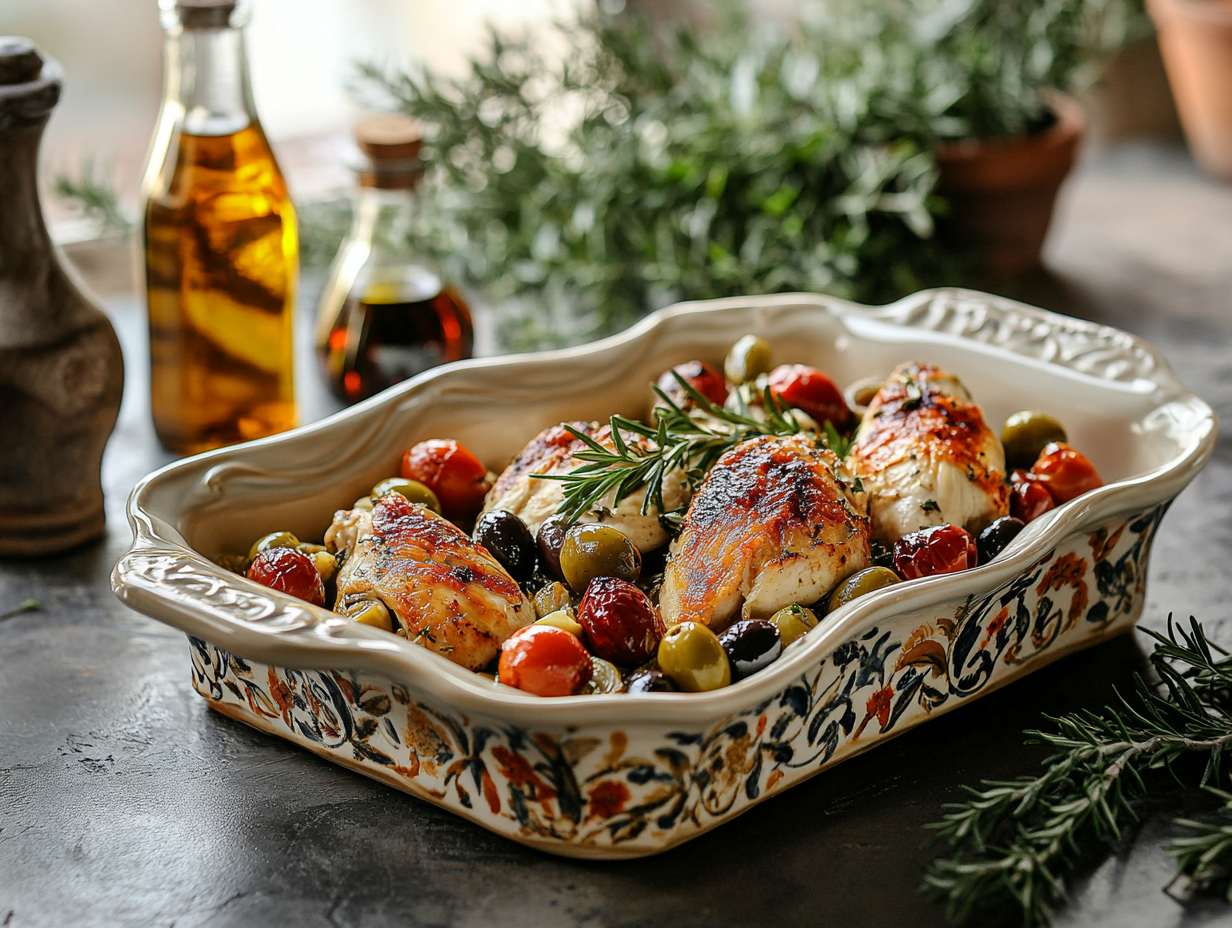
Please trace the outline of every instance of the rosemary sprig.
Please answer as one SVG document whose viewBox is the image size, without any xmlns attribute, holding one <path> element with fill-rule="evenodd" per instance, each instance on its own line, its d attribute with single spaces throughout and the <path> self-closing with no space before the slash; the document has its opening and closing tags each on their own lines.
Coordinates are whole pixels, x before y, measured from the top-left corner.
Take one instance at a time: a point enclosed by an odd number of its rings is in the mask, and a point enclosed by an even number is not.
<svg viewBox="0 0 1232 928">
<path fill-rule="evenodd" d="M 945 903 L 948 917 L 959 922 L 978 910 L 1008 904 L 1020 910 L 1025 926 L 1049 922 L 1052 908 L 1066 900 L 1064 879 L 1074 868 L 1090 839 L 1117 840 L 1125 823 L 1137 820 L 1130 800 L 1146 792 L 1149 773 L 1165 768 L 1180 782 L 1175 762 L 1185 755 L 1205 756 L 1206 762 L 1199 786 L 1219 778 L 1221 756 L 1232 744 L 1232 658 L 1208 641 L 1202 628 L 1192 617 L 1188 632 L 1169 618 L 1167 636 L 1143 629 L 1158 641 L 1150 660 L 1163 685 L 1157 690 L 1136 676 L 1135 693 L 1098 713 L 1084 711 L 1051 720 L 1056 732 L 1029 731 L 1030 743 L 1044 743 L 1055 749 L 1042 775 L 1001 782 L 985 781 L 983 791 L 966 787 L 967 801 L 951 805 L 942 822 L 930 826 L 949 846 L 949 855 L 933 862 L 922 889 Z M 1196 836 L 1176 842 L 1168 850 L 1178 861 L 1178 876 L 1204 886 L 1225 879 L 1232 868 L 1232 825 L 1206 825 L 1184 820 L 1179 823 L 1198 829 Z"/>
<path fill-rule="evenodd" d="M 645 486 L 647 490 L 640 510 L 644 516 L 653 507 L 666 514 L 663 496 L 664 480 L 679 468 L 688 487 L 695 488 L 713 465 L 726 452 L 746 440 L 761 436 L 788 436 L 805 430 L 790 410 L 785 410 L 767 386 L 763 396 L 767 418 L 764 422 L 752 417 L 743 394 L 737 391 L 737 410 L 730 410 L 710 402 L 675 371 L 671 373 L 695 407 L 688 412 L 657 386 L 652 387 L 659 399 L 653 426 L 614 415 L 610 420 L 612 447 L 606 447 L 590 436 L 566 424 L 565 428 L 587 447 L 574 455 L 585 464 L 565 474 L 535 475 L 537 479 L 554 479 L 564 483 L 564 498 L 560 511 L 570 522 L 611 496 L 613 507 Z"/>
<path fill-rule="evenodd" d="M 1227 901 L 1232 904 L 1232 794 L 1209 786 L 1205 790 L 1225 801 L 1219 811 L 1221 821 L 1210 823 L 1181 818 L 1176 820 L 1176 824 L 1192 829 L 1195 834 L 1177 839 L 1164 849 L 1177 862 L 1177 874 L 1167 888 L 1170 893 L 1177 894 L 1177 887 L 1182 887 L 1187 895 L 1190 890 L 1220 886 Z"/>
</svg>

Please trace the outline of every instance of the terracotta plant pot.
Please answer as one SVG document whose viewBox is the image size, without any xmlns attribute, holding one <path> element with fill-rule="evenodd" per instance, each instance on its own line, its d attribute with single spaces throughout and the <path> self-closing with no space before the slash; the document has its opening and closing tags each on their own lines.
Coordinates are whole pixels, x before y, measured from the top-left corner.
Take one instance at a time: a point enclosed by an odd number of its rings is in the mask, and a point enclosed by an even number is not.
<svg viewBox="0 0 1232 928">
<path fill-rule="evenodd" d="M 1074 99 L 1058 95 L 1051 104 L 1057 120 L 1040 132 L 1026 137 L 964 140 L 937 144 L 935 151 L 940 170 L 938 190 L 950 202 L 950 213 L 938 229 L 941 236 L 956 247 L 975 250 L 986 284 L 997 284 L 1038 267 L 1059 187 L 1072 168 L 1085 124 L 1083 109 Z"/>
<path fill-rule="evenodd" d="M 1208 173 L 1232 180 L 1232 3 L 1227 0 L 1148 0 L 1148 9 L 1157 29 L 1161 51 L 1183 127 L 1194 157 Z"/>
</svg>

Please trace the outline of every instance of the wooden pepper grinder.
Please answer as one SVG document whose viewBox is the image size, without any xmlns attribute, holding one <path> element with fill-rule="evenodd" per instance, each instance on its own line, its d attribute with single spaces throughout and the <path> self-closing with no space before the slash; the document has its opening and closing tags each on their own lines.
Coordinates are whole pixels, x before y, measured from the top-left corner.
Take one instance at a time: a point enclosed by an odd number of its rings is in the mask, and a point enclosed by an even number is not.
<svg viewBox="0 0 1232 928">
<path fill-rule="evenodd" d="M 97 537 L 104 532 L 101 456 L 117 417 L 123 386 L 123 366 L 120 345 L 107 317 L 67 267 L 49 237 L 41 212 L 36 181 L 37 156 L 43 130 L 60 94 L 63 72 L 54 60 L 42 57 L 30 40 L 0 36 L 0 446 L 0 556 L 37 556 L 61 551 Z"/>
</svg>

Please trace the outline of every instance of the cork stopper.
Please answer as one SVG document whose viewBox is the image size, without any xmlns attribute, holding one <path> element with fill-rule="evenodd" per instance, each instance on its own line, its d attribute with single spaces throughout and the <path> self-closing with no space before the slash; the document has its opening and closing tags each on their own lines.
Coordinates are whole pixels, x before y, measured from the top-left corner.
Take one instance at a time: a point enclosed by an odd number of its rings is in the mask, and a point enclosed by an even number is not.
<svg viewBox="0 0 1232 928">
<path fill-rule="evenodd" d="M 63 77 L 61 69 L 55 59 L 43 55 L 29 39 L 10 36 L 0 36 L 0 132 L 13 125 L 24 125 L 45 120 L 58 101 Z"/>
<path fill-rule="evenodd" d="M 361 186 L 385 189 L 412 189 L 421 177 L 423 168 L 419 155 L 422 145 L 422 129 L 419 123 L 407 116 L 393 114 L 366 119 L 356 127 L 355 136 L 357 145 L 367 158 L 367 163 L 358 170 Z"/>
<path fill-rule="evenodd" d="M 176 9 L 181 25 L 186 29 L 225 28 L 233 24 L 232 17 L 238 5 L 238 0 L 177 0 Z"/>
</svg>

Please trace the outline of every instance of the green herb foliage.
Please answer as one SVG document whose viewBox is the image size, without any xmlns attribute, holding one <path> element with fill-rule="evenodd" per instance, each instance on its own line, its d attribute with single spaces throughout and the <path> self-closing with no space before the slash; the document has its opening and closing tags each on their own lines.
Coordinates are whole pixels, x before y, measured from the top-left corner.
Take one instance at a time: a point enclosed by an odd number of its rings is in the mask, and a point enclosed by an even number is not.
<svg viewBox="0 0 1232 928">
<path fill-rule="evenodd" d="M 610 419 L 611 449 L 571 426 L 564 427 L 587 447 L 574 455 L 585 464 L 565 474 L 536 476 L 564 483 L 564 499 L 559 511 L 571 521 L 611 496 L 613 508 L 643 487 L 647 488 L 641 511 L 646 515 L 652 506 L 667 516 L 663 495 L 664 481 L 671 472 L 679 470 L 688 486 L 696 487 L 722 455 L 744 441 L 761 436 L 788 436 L 804 430 L 789 410 L 784 410 L 767 387 L 764 394 L 766 421 L 753 418 L 743 400 L 735 412 L 709 402 L 676 371 L 671 372 L 694 407 L 688 411 L 657 387 L 653 387 L 660 401 L 656 407 L 654 426 L 616 416 Z"/>
<path fill-rule="evenodd" d="M 110 232 L 127 233 L 133 224 L 120 207 L 119 198 L 114 185 L 110 166 L 96 163 L 92 157 L 86 157 L 82 162 L 78 178 L 65 174 L 59 174 L 54 179 L 54 191 L 56 196 L 76 206 L 85 217 L 98 224 L 100 233 L 105 234 Z"/>
<path fill-rule="evenodd" d="M 364 67 L 364 86 L 425 123 L 427 172 L 419 240 L 443 262 L 448 276 L 480 285 L 504 313 L 504 341 L 515 349 L 574 342 L 621 329 L 646 312 L 677 300 L 788 291 L 819 291 L 874 303 L 929 285 L 963 281 L 970 257 L 939 246 L 932 232 L 946 205 L 935 194 L 937 172 L 931 146 L 939 138 L 1020 134 L 1046 121 L 1045 90 L 1071 87 L 1138 28 L 1141 0 L 829 0 L 792 28 L 766 28 L 729 9 L 703 32 L 652 28 L 634 15 L 585 14 L 547 38 L 495 33 L 464 79 Z M 543 49 L 566 48 L 562 59 Z"/>
<path fill-rule="evenodd" d="M 1137 677 L 1135 693 L 1098 713 L 1086 711 L 1051 720 L 1056 730 L 1028 732 L 1033 742 L 1054 748 L 1041 775 L 985 784 L 982 790 L 967 788 L 968 797 L 931 828 L 949 844 L 949 854 L 932 864 L 923 889 L 945 903 L 949 917 L 960 922 L 976 911 L 1008 905 L 1020 910 L 1025 926 L 1048 922 L 1052 909 L 1066 900 L 1065 879 L 1092 843 L 1119 839 L 1123 826 L 1137 819 L 1131 801 L 1145 793 L 1159 771 L 1168 771 L 1179 780 L 1189 767 L 1178 762 L 1186 756 L 1204 760 L 1197 786 L 1220 780 L 1222 756 L 1232 743 L 1232 657 L 1208 641 L 1202 627 L 1191 618 L 1188 631 L 1169 620 L 1166 637 L 1145 629 L 1158 642 L 1150 660 L 1162 683 L 1154 688 Z M 1178 879 L 1200 886 L 1218 886 L 1225 891 L 1232 864 L 1232 806 L 1224 805 L 1224 823 L 1215 825 L 1180 820 L 1196 832 L 1168 848 L 1178 862 Z"/>
<path fill-rule="evenodd" d="M 931 237 L 941 204 L 934 196 L 935 166 L 929 147 L 932 132 L 916 100 L 926 96 L 898 26 L 860 6 L 785 37 L 734 16 L 702 36 L 679 30 L 654 33 L 637 17 L 592 14 L 558 27 L 557 43 L 569 49 L 562 61 L 544 57 L 544 40 L 493 33 L 488 53 L 472 63 L 470 76 L 455 82 L 428 74 L 364 72 L 427 128 L 424 228 L 419 231 L 452 276 L 481 282 L 498 305 L 519 298 L 524 310 L 505 331 L 509 343 L 517 348 L 582 339 L 621 329 L 650 309 L 681 299 L 796 290 L 829 292 L 871 302 L 955 276 Z"/>
</svg>

